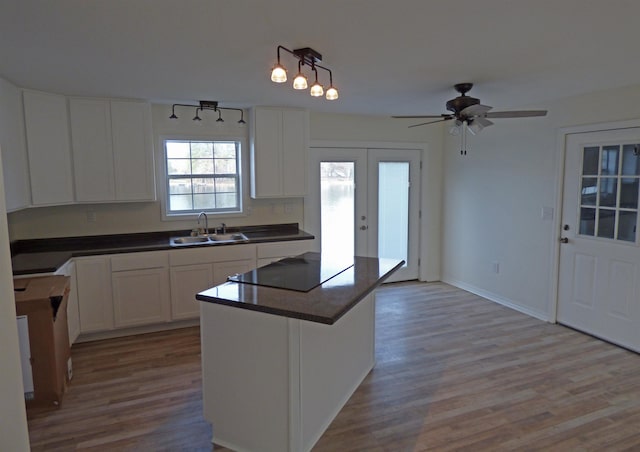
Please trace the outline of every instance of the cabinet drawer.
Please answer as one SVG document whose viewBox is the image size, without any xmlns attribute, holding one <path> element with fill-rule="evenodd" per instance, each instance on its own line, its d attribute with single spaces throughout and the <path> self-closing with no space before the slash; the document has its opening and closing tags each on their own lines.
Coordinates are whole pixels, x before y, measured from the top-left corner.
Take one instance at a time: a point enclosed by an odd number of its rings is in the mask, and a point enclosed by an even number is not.
<svg viewBox="0 0 640 452">
<path fill-rule="evenodd" d="M 168 267 L 169 260 L 168 257 L 168 253 L 164 251 L 156 251 L 152 252 L 148 252 L 132 253 L 113 256 L 111 258 L 111 270 L 114 272 L 141 269 L 146 269 Z"/>
<path fill-rule="evenodd" d="M 291 256 L 295 256 L 310 251 L 313 244 L 313 240 L 296 240 L 298 241 L 279 242 L 258 244 L 257 253 L 257 259 Z"/>
<path fill-rule="evenodd" d="M 170 266 L 191 265 L 216 262 L 231 261 L 249 259 L 255 259 L 256 255 L 256 244 L 251 244 L 237 245 L 208 245 L 200 247 L 193 247 L 186 249 L 174 250 L 170 252 Z"/>
</svg>

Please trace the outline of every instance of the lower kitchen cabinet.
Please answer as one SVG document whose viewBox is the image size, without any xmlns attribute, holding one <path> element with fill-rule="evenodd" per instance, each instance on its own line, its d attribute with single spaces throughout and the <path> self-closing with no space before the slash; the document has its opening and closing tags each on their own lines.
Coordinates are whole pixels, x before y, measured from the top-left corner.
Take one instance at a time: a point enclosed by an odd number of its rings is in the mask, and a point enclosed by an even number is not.
<svg viewBox="0 0 640 452">
<path fill-rule="evenodd" d="M 168 253 L 161 251 L 151 252 L 131 253 L 111 257 L 111 278 L 113 294 L 114 324 L 116 328 L 130 327 L 170 321 L 170 293 L 168 259 Z"/>
<path fill-rule="evenodd" d="M 207 263 L 203 264 L 184 265 L 172 267 L 170 271 L 171 293 L 171 318 L 174 320 L 179 320 L 195 318 L 199 317 L 199 303 L 195 298 L 195 294 L 213 286 L 213 273 L 212 264 Z"/>
<path fill-rule="evenodd" d="M 67 309 L 67 317 L 69 340 L 69 344 L 72 345 L 78 337 L 80 333 L 80 321 L 79 310 L 78 289 L 76 275 L 76 261 L 70 260 L 61 267 L 55 274 L 69 277 L 70 291 L 68 296 Z"/>
<path fill-rule="evenodd" d="M 303 241 L 278 242 L 257 244 L 257 267 L 262 267 L 283 258 L 299 255 L 309 251 L 311 251 L 312 241 L 305 240 Z"/>
<path fill-rule="evenodd" d="M 102 257 L 80 258 L 75 259 L 76 268 L 77 290 L 79 301 L 80 333 L 88 333 L 114 329 L 113 306 L 110 263 L 109 257 Z"/>
<path fill-rule="evenodd" d="M 224 283 L 228 277 L 236 274 L 248 272 L 256 267 L 256 259 L 245 259 L 245 260 L 218 262 L 213 264 L 213 273 L 214 277 L 213 281 L 213 285 L 218 285 Z"/>
</svg>

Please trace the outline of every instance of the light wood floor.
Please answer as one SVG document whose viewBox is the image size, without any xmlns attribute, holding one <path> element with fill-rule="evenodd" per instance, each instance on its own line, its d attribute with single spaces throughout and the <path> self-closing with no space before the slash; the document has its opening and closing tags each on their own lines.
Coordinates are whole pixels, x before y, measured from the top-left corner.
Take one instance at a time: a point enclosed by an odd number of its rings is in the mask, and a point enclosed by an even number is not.
<svg viewBox="0 0 640 452">
<path fill-rule="evenodd" d="M 640 450 L 640 356 L 562 326 L 547 324 L 444 284 L 403 283 L 383 286 L 377 294 L 377 364 L 320 440 L 313 451 L 380 451 L 515 450 L 602 451 Z M 73 346 L 74 378 L 60 410 L 30 414 L 29 425 L 32 449 L 51 451 L 85 450 L 188 451 L 211 450 L 210 427 L 202 418 L 199 334 L 197 327 Z"/>
</svg>

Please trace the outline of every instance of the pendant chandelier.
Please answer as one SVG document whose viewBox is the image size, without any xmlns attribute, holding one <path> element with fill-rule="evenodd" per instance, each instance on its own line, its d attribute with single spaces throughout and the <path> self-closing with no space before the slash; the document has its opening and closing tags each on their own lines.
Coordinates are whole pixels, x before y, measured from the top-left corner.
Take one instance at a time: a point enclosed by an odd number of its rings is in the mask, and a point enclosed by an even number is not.
<svg viewBox="0 0 640 452">
<path fill-rule="evenodd" d="M 293 82 L 293 88 L 297 90 L 303 90 L 308 88 L 308 79 L 302 71 L 304 65 L 308 65 L 314 76 L 314 81 L 310 89 L 310 95 L 313 97 L 321 97 L 324 95 L 327 100 L 336 100 L 339 96 L 337 89 L 333 85 L 331 70 L 318 64 L 322 59 L 322 55 L 313 49 L 307 47 L 299 49 L 291 50 L 279 45 L 277 48 L 277 64 L 272 68 L 271 75 L 271 80 L 276 83 L 283 83 L 287 81 L 287 69 L 281 64 L 280 57 L 280 49 L 294 56 L 298 61 L 298 70 Z M 325 93 L 323 85 L 318 82 L 318 68 L 329 72 L 329 86 Z"/>
<path fill-rule="evenodd" d="M 236 122 L 242 125 L 246 124 L 244 117 L 244 112 L 242 109 L 225 107 L 219 107 L 217 101 L 199 101 L 199 105 L 183 104 L 173 104 L 172 109 L 172 114 L 168 117 L 171 119 L 178 119 L 178 117 L 175 113 L 175 109 L 177 106 L 182 107 L 188 107 L 195 108 L 195 115 L 192 119 L 195 121 L 201 121 L 202 119 L 199 114 L 201 111 L 210 110 L 218 113 L 217 123 L 221 123 L 224 122 L 221 111 L 223 110 L 240 112 L 240 119 Z"/>
</svg>

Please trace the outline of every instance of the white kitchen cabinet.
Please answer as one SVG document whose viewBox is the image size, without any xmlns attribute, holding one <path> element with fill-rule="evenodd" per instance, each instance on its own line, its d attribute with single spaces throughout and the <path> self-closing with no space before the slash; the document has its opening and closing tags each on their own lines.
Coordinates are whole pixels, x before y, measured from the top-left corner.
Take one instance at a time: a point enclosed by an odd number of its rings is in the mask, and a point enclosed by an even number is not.
<svg viewBox="0 0 640 452">
<path fill-rule="evenodd" d="M 23 94 L 24 110 L 32 203 L 35 206 L 65 204 L 74 203 L 74 194 L 68 108 L 67 100 L 64 96 L 34 91 L 25 90 Z"/>
<path fill-rule="evenodd" d="M 108 256 L 100 256 L 98 257 L 75 258 L 76 269 L 77 289 L 79 300 L 80 333 L 85 333 L 109 330 L 114 329 L 113 306 L 110 261 Z"/>
<path fill-rule="evenodd" d="M 81 202 L 90 202 L 115 200 L 115 189 L 111 129 L 111 122 L 109 102 L 97 99 L 85 99 L 71 98 L 69 102 L 70 112 L 76 201 Z"/>
<path fill-rule="evenodd" d="M 100 99 L 70 98 L 71 126 L 76 196 L 77 202 L 146 201 L 155 200 L 155 190 L 153 156 L 149 104 L 141 102 Z"/>
<path fill-rule="evenodd" d="M 69 344 L 73 345 L 80 333 L 80 318 L 79 311 L 78 288 L 76 276 L 76 265 L 73 260 L 69 260 L 54 273 L 57 275 L 69 276 L 70 288 L 67 304 L 67 318 L 69 338 Z"/>
<path fill-rule="evenodd" d="M 199 292 L 224 282 L 228 276 L 238 273 L 243 273 L 256 267 L 256 244 L 244 244 L 243 245 L 195 247 L 189 249 L 171 250 L 170 255 L 171 291 L 171 314 L 173 320 L 196 318 L 199 316 L 199 302 L 195 300 L 195 295 Z"/>
<path fill-rule="evenodd" d="M 278 108 L 274 107 L 256 107 L 252 110 L 251 133 L 251 197 L 258 198 L 302 197 L 306 195 L 307 185 L 307 166 L 309 117 L 307 110 Z"/>
<path fill-rule="evenodd" d="M 113 294 L 114 324 L 116 328 L 120 328 L 166 322 L 170 320 L 170 291 L 168 261 L 168 253 L 161 251 L 153 252 L 130 253 L 111 257 L 111 277 Z"/>
<path fill-rule="evenodd" d="M 22 98 L 20 89 L 0 77 L 0 143 L 4 181 L 6 207 L 7 213 L 27 208 L 31 203 L 25 135 L 25 129 Z"/>
<path fill-rule="evenodd" d="M 213 268 L 211 263 L 201 263 L 203 264 L 184 265 L 172 267 L 170 271 L 171 287 L 171 316 L 173 320 L 177 320 L 195 318 L 199 317 L 199 303 L 195 298 L 195 294 L 213 286 Z"/>
</svg>

